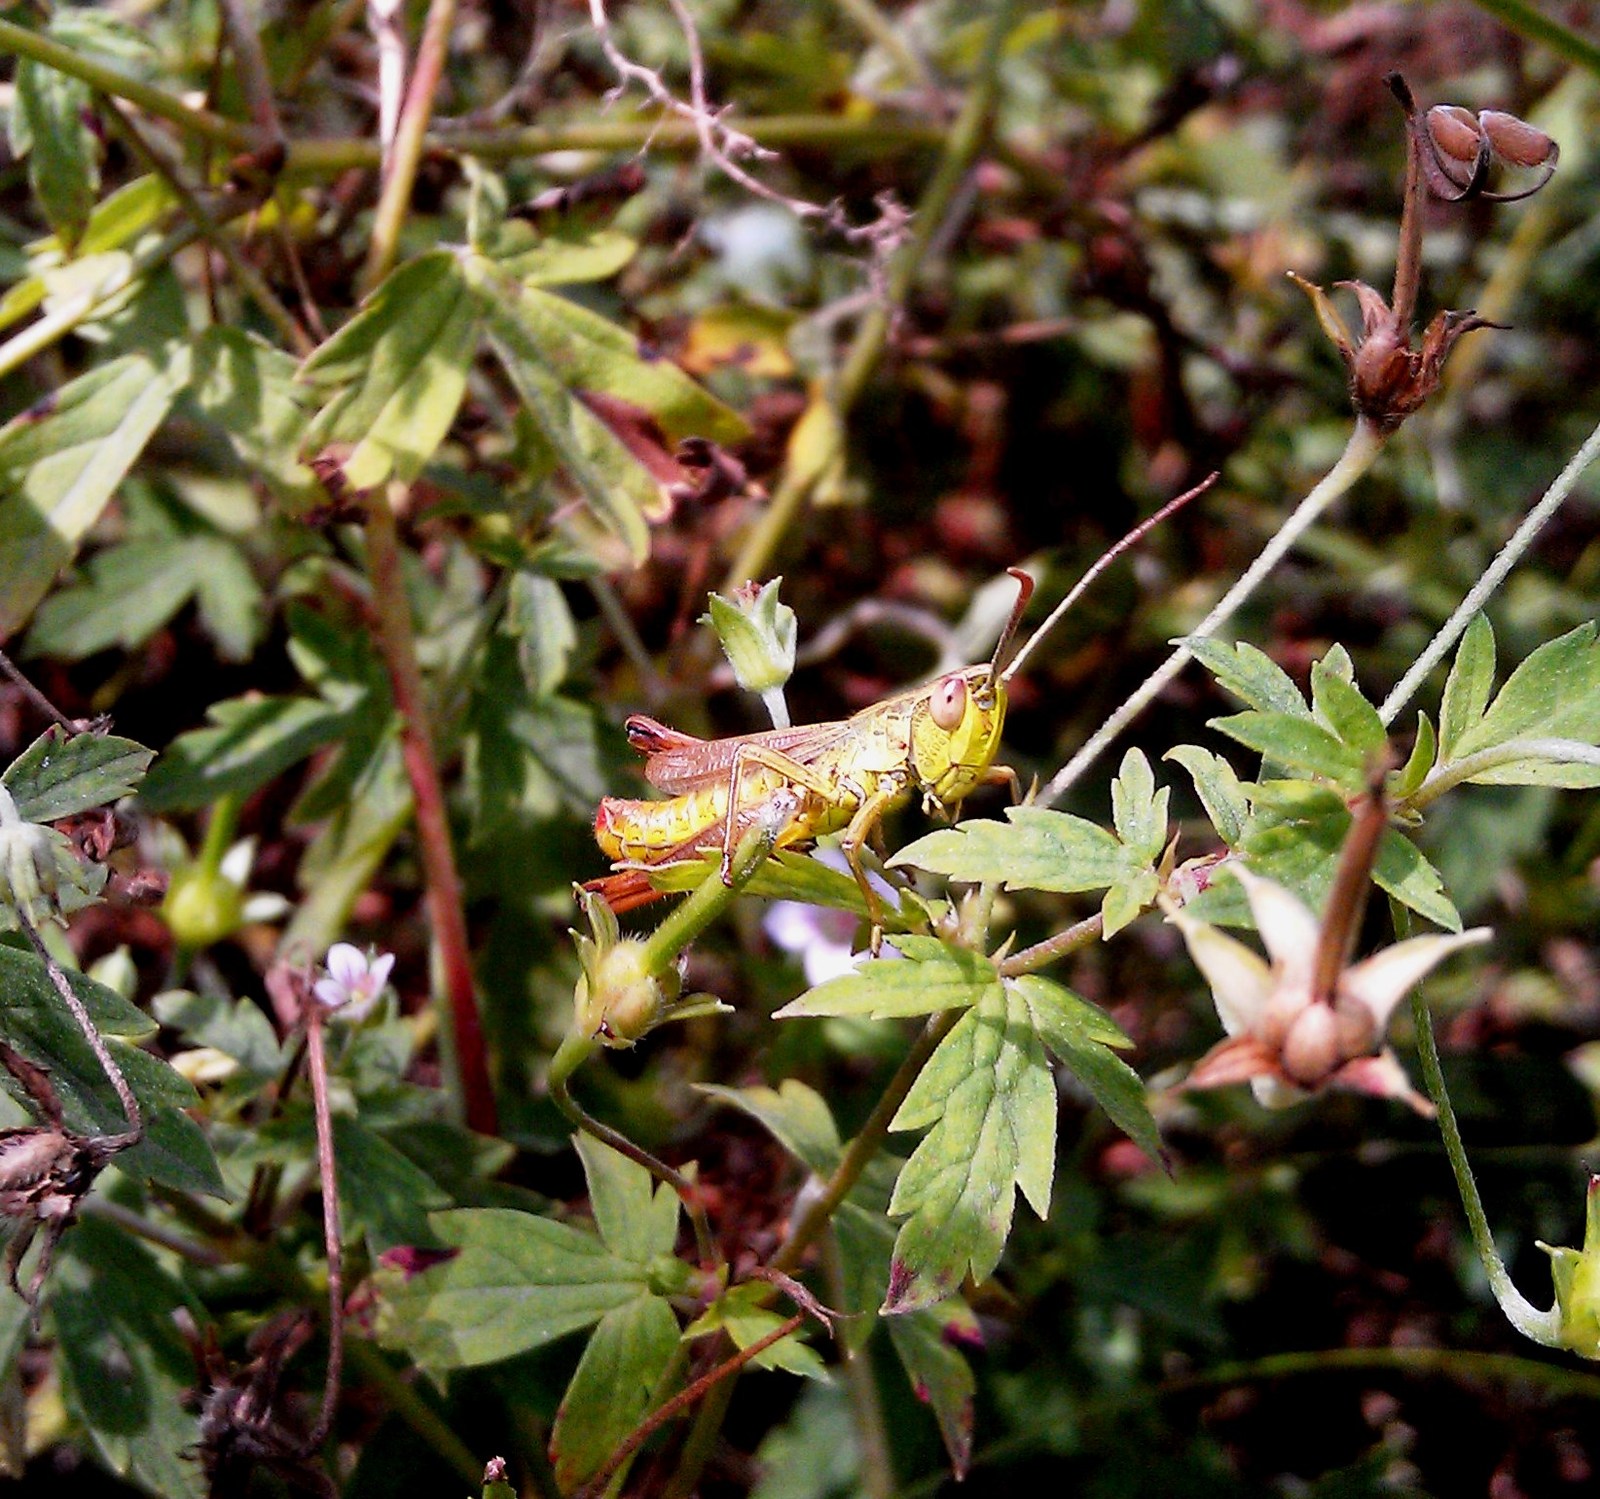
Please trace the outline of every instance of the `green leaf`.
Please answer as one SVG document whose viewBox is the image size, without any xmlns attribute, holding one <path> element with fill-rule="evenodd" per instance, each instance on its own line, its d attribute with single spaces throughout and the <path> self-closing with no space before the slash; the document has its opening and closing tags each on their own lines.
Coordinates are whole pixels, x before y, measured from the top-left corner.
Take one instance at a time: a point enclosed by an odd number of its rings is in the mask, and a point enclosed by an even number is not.
<svg viewBox="0 0 1600 1499">
<path fill-rule="evenodd" d="M 1141 751 L 1129 748 L 1111 787 L 1113 822 L 1118 836 L 1133 859 L 1148 864 L 1158 859 L 1167 841 L 1169 789 L 1158 790 L 1148 761 Z"/>
<path fill-rule="evenodd" d="M 1008 807 L 1005 823 L 979 819 L 923 836 L 890 859 L 891 866 L 914 866 L 966 882 L 1001 881 L 1006 890 L 1029 889 L 1069 893 L 1108 887 L 1142 867 L 1110 832 L 1084 819 L 1054 811 L 1030 807 Z"/>
<path fill-rule="evenodd" d="M 1249 807 L 1236 773 L 1224 758 L 1199 746 L 1181 745 L 1166 752 L 1162 759 L 1177 762 L 1190 773 L 1198 796 L 1218 835 L 1229 849 L 1237 846 L 1249 813 Z"/>
<path fill-rule="evenodd" d="M 1454 760 L 1522 738 L 1567 739 L 1589 744 L 1600 742 L 1600 649 L 1596 622 L 1590 621 L 1539 647 L 1518 666 L 1479 721 L 1455 738 L 1449 759 Z M 1482 783 L 1523 784 L 1529 781 L 1524 761 L 1488 770 L 1471 779 Z M 1568 766 L 1561 769 L 1593 773 L 1593 767 Z"/>
<path fill-rule="evenodd" d="M 449 1206 L 449 1198 L 430 1177 L 380 1135 L 349 1115 L 335 1115 L 332 1121 L 339 1195 L 346 1214 L 346 1233 L 352 1236 L 364 1234 L 370 1238 L 375 1253 L 399 1245 L 428 1243 L 431 1239 L 427 1218 L 429 1211 Z"/>
<path fill-rule="evenodd" d="M 1323 662 L 1313 664 L 1311 675 L 1313 708 L 1318 719 L 1364 761 L 1381 751 L 1387 742 L 1387 732 L 1376 710 L 1353 684 Z"/>
<path fill-rule="evenodd" d="M 195 1384 L 195 1365 L 173 1315 L 181 1309 L 198 1322 L 206 1313 L 148 1250 L 117 1227 L 86 1215 L 70 1232 L 46 1293 L 59 1358 L 63 1401 L 72 1419 L 86 1429 L 101 1460 L 112 1471 L 147 1492 L 168 1499 L 198 1499 L 208 1491 L 204 1471 L 188 1454 L 200 1436 L 198 1418 L 184 1407 L 184 1393 Z"/>
<path fill-rule="evenodd" d="M 1480 723 L 1491 694 L 1495 671 L 1495 643 L 1492 626 L 1482 613 L 1474 616 L 1464 633 L 1446 683 L 1440 708 L 1439 757 L 1444 764 L 1460 757 L 1457 747 L 1463 738 Z"/>
<path fill-rule="evenodd" d="M 1322 725 L 1302 716 L 1274 711 L 1252 711 L 1210 720 L 1208 725 L 1263 755 L 1271 763 L 1325 778 L 1355 791 L 1363 782 L 1363 758 Z"/>
<path fill-rule="evenodd" d="M 1109 1049 L 1131 1044 L 1110 1018 L 1060 984 L 1037 975 L 1025 975 L 1009 981 L 1026 1007 L 1036 1030 L 1045 1046 L 1083 1085 L 1111 1120 L 1155 1162 L 1165 1158 L 1160 1135 L 1148 1105 L 1146 1087 L 1136 1072 Z"/>
<path fill-rule="evenodd" d="M 151 751 L 130 740 L 110 735 L 77 734 L 67 739 L 54 727 L 38 737 L 0 776 L 15 802 L 18 814 L 26 821 L 46 823 L 115 802 L 137 787 L 154 756 Z"/>
<path fill-rule="evenodd" d="M 408 1277 L 388 1266 L 379 1273 L 379 1337 L 386 1345 L 406 1349 L 420 1365 L 436 1373 L 498 1361 L 540 1346 L 596 1322 L 608 1312 L 650 1293 L 642 1267 L 611 1255 L 596 1235 L 528 1213 L 496 1208 L 451 1210 L 430 1216 L 439 1240 L 460 1250 L 452 1259 Z"/>
<path fill-rule="evenodd" d="M 352 717 L 349 712 L 312 698 L 247 696 L 216 703 L 207 711 L 213 727 L 193 731 L 174 740 L 141 788 L 141 800 L 149 810 L 161 812 L 204 807 L 226 794 L 246 796 L 326 744 L 332 743 L 346 733 Z"/>
<path fill-rule="evenodd" d="M 963 1303 L 950 1300 L 939 1307 L 892 1318 L 887 1323 L 892 1344 L 917 1397 L 932 1409 L 946 1448 L 954 1478 L 959 1482 L 965 1477 L 971 1461 L 974 1426 L 975 1377 L 959 1346 L 981 1344 L 982 1338 L 972 1311 Z"/>
<path fill-rule="evenodd" d="M 777 1090 L 755 1086 L 740 1088 L 698 1083 L 695 1091 L 739 1109 L 762 1124 L 797 1160 L 818 1176 L 829 1175 L 838 1163 L 842 1145 L 830 1109 L 821 1095 L 797 1079 L 784 1079 Z"/>
<path fill-rule="evenodd" d="M 666 1300 L 646 1295 L 604 1314 L 590 1338 L 560 1405 L 551 1438 L 556 1480 L 566 1494 L 595 1472 L 647 1413 L 663 1392 L 658 1387 L 680 1344 L 677 1319 Z"/>
<path fill-rule="evenodd" d="M 903 957 L 870 960 L 851 972 L 820 985 L 775 1012 L 775 1018 L 854 1016 L 882 1019 L 916 1015 L 979 1004 L 999 982 L 995 967 L 983 956 L 929 937 L 906 936 L 895 939 Z"/>
<path fill-rule="evenodd" d="M 743 888 L 746 895 L 768 899 L 783 899 L 846 911 L 866 920 L 866 904 L 853 877 L 801 852 L 780 849 L 766 860 Z M 720 853 L 710 852 L 699 859 L 650 870 L 652 883 L 658 889 L 675 892 L 695 889 L 709 876 L 714 876 L 720 864 Z M 886 930 L 895 931 L 898 922 L 894 912 L 887 912 Z"/>
<path fill-rule="evenodd" d="M 1441 875 L 1411 840 L 1395 829 L 1389 827 L 1382 836 L 1373 875 L 1375 883 L 1387 893 L 1430 921 L 1453 932 L 1461 932 L 1463 924 L 1459 913 L 1445 892 Z"/>
<path fill-rule="evenodd" d="M 297 363 L 291 356 L 244 330 L 213 325 L 193 339 L 194 378 L 189 400 L 225 440 L 247 472 L 264 480 L 277 495 L 303 507 L 321 503 L 327 496 L 312 471 L 299 458 L 314 409 L 314 394 L 296 380 Z"/>
<path fill-rule="evenodd" d="M 172 348 L 160 363 L 142 354 L 129 354 L 92 370 L 64 386 L 49 399 L 0 428 L 0 638 L 16 631 L 50 588 L 58 571 L 68 562 L 167 413 L 190 374 L 188 350 Z"/>
<path fill-rule="evenodd" d="M 398 268 L 371 293 L 355 316 L 302 364 L 298 378 L 330 398 L 309 425 L 303 450 L 313 453 L 337 442 L 354 445 L 343 465 L 345 478 L 359 490 L 390 480 L 413 481 L 444 440 L 459 408 L 479 334 L 480 303 L 455 252 L 442 248 L 424 254 Z"/>
<path fill-rule="evenodd" d="M 772 1334 L 788 1319 L 761 1304 L 770 1293 L 770 1288 L 760 1282 L 746 1282 L 730 1288 L 684 1331 L 684 1340 L 691 1340 L 719 1330 L 726 1331 L 737 1348 L 744 1349 Z M 817 1351 L 802 1340 L 797 1329 L 776 1341 L 750 1360 L 756 1367 L 791 1372 L 812 1380 L 827 1381 L 829 1375 Z"/>
<path fill-rule="evenodd" d="M 613 228 L 586 229 L 559 223 L 539 233 L 535 243 L 522 247 L 533 233 L 527 224 L 512 223 L 505 226 L 495 252 L 497 266 L 527 286 L 576 284 L 607 279 L 628 264 L 637 252 L 637 241 Z"/>
<path fill-rule="evenodd" d="M 57 592 L 41 605 L 27 639 L 28 654 L 78 660 L 111 647 L 130 649 L 141 645 L 198 595 L 206 622 L 225 627 L 216 633 L 222 658 L 235 661 L 247 658 L 256 641 L 261 591 L 236 545 L 218 535 L 196 535 L 132 541 L 107 549 L 89 561 L 86 581 Z"/>
<path fill-rule="evenodd" d="M 126 1043 L 155 1033 L 154 1022 L 118 994 L 75 971 L 66 970 L 66 977 L 124 1073 L 146 1119 L 147 1139 L 116 1157 L 117 1167 L 133 1177 L 146 1177 L 181 1190 L 226 1196 L 214 1157 L 197 1124 L 183 1111 L 199 1103 L 193 1087 L 165 1062 Z M 111 1084 L 78 1025 L 58 995 L 43 963 L 35 955 L 0 945 L 0 992 L 6 996 L 0 1011 L 0 1035 L 31 1060 L 48 1067 L 69 1127 L 81 1133 L 112 1134 L 127 1129 L 125 1116 Z M 20 1099 L 20 1090 L 7 1074 L 0 1083 Z"/>
<path fill-rule="evenodd" d="M 675 1247 L 679 1214 L 679 1198 L 667 1183 L 657 1183 L 643 1167 L 586 1134 L 580 1133 L 573 1137 L 588 1184 L 591 1208 L 603 1243 L 617 1258 L 646 1266 Z"/>
<path fill-rule="evenodd" d="M 953 1294 L 968 1273 L 981 1282 L 996 1266 L 1008 1235 L 1018 1188 L 1041 1218 L 1047 1213 L 1055 1162 L 1056 1096 L 1051 1070 L 1025 1001 L 1013 986 L 992 985 L 960 1020 L 927 1062 L 890 1125 L 898 1131 L 932 1127 L 900 1172 L 889 1207 L 890 1214 L 908 1218 L 897 1236 L 885 1314 L 925 1308 Z"/>
<path fill-rule="evenodd" d="M 28 157 L 29 186 L 63 247 L 70 252 L 76 247 L 90 217 L 99 183 L 99 145 L 87 122 L 93 103 L 92 92 L 85 82 L 28 58 L 17 58 L 14 74 L 14 94 L 10 118 L 10 142 L 14 155 Z M 71 45 L 73 11 L 61 11 L 48 28 L 53 39 Z"/>
<path fill-rule="evenodd" d="M 518 659 L 529 692 L 536 700 L 548 698 L 564 682 L 577 640 L 576 626 L 562 590 L 554 580 L 523 568 L 512 575 L 507 595 L 506 628 L 516 638 Z"/>
<path fill-rule="evenodd" d="M 1173 643 L 1186 646 L 1225 689 L 1254 709 L 1309 718 L 1311 713 L 1292 679 L 1264 653 L 1254 646 L 1243 642 L 1230 645 L 1211 638 L 1186 637 Z"/>
<path fill-rule="evenodd" d="M 1153 869 L 1144 869 L 1129 877 L 1118 881 L 1108 889 L 1102 903 L 1102 940 L 1108 940 L 1134 920 L 1154 903 L 1161 882 Z"/>
<path fill-rule="evenodd" d="M 1432 724 L 1425 713 L 1419 713 L 1417 731 L 1412 750 L 1405 765 L 1394 775 L 1388 789 L 1388 795 L 1398 801 L 1411 796 L 1421 787 L 1435 763 L 1437 745 Z"/>
<path fill-rule="evenodd" d="M 161 1024 L 174 1030 L 195 1046 L 209 1047 L 236 1061 L 242 1071 L 241 1081 L 248 1090 L 280 1075 L 285 1063 L 284 1047 L 262 1008 L 248 996 L 234 1000 L 212 993 L 203 994 L 182 990 L 169 990 L 155 996 L 150 1009 Z"/>
</svg>

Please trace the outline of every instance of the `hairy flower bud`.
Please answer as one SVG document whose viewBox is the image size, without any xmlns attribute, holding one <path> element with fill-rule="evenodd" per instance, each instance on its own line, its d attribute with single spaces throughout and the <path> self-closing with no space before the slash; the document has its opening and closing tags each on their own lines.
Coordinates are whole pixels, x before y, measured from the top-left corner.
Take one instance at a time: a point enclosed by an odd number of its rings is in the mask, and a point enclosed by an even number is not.
<svg viewBox="0 0 1600 1499">
<path fill-rule="evenodd" d="M 1555 1313 L 1559 1322 L 1557 1337 L 1559 1345 L 1589 1359 L 1600 1359 L 1600 1175 L 1591 1175 L 1588 1187 L 1584 1246 L 1582 1250 L 1539 1244 L 1551 1257 L 1556 1299 Z"/>
</svg>

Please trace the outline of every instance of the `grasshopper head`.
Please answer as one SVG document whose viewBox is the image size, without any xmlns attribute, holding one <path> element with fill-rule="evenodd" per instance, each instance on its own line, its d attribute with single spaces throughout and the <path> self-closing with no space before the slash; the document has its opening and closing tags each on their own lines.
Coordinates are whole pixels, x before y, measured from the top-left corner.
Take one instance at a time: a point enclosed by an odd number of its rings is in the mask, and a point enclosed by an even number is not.
<svg viewBox="0 0 1600 1499">
<path fill-rule="evenodd" d="M 910 761 L 919 786 L 930 799 L 950 806 L 960 802 L 984 777 L 998 752 L 1006 706 L 1006 688 L 989 662 L 946 675 L 934 683 L 914 709 L 911 724 Z"/>
</svg>

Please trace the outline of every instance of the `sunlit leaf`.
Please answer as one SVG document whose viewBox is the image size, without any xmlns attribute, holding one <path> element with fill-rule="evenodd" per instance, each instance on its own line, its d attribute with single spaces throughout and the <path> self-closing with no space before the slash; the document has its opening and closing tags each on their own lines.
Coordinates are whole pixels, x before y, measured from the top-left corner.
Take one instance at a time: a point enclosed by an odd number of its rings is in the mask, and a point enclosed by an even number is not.
<svg viewBox="0 0 1600 1499">
<path fill-rule="evenodd" d="M 879 1019 L 922 1014 L 979 1004 L 999 982 L 995 968 L 985 957 L 929 937 L 906 936 L 895 939 L 903 957 L 869 960 L 854 971 L 820 985 L 775 1012 L 775 1019 L 811 1016 L 860 1016 Z"/>
</svg>

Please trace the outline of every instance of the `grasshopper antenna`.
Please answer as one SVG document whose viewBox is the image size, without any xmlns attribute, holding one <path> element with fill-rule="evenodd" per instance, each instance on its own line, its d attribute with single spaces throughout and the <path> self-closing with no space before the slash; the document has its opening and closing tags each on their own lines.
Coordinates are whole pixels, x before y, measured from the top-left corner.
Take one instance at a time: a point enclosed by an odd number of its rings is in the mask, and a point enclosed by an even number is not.
<svg viewBox="0 0 1600 1499">
<path fill-rule="evenodd" d="M 1082 596 L 1093 582 L 1121 555 L 1134 546 L 1155 527 L 1212 487 L 1220 477 L 1220 472 L 1214 472 L 1194 487 L 1170 501 L 1154 514 L 1136 526 L 1104 553 L 1086 572 L 1020 649 L 1000 677 L 1001 683 L 1009 683 L 1035 648 L 1061 618 Z M 1008 641 L 1016 623 L 1016 615 L 1001 642 L 1002 646 Z M 1031 588 L 1024 591 L 1017 610 L 1031 592 Z M 1000 659 L 998 646 L 995 660 Z M 1015 577 L 1018 570 L 1010 569 Z"/>
</svg>

